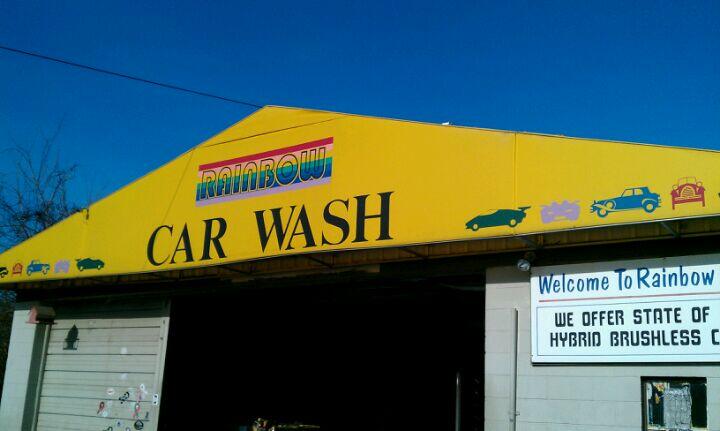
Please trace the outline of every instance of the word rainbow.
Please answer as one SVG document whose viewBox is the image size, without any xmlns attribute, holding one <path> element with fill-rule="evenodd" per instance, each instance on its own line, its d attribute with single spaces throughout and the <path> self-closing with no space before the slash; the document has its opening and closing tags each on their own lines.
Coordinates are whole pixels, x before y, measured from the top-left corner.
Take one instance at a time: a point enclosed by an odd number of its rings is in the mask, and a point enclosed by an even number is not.
<svg viewBox="0 0 720 431">
<path fill-rule="evenodd" d="M 333 137 L 326 138 L 297 145 L 211 163 L 200 165 L 198 169 L 198 181 L 196 189 L 196 205 L 201 206 L 251 197 L 255 197 L 328 183 L 332 174 L 332 159 Z"/>
</svg>

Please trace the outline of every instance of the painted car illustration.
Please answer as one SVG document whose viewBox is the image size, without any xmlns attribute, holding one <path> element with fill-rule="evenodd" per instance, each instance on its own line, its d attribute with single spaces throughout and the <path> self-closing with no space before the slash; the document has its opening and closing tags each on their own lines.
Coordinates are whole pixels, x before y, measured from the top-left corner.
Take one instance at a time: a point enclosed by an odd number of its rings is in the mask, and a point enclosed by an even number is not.
<svg viewBox="0 0 720 431">
<path fill-rule="evenodd" d="M 50 269 L 50 264 L 43 263 L 38 260 L 32 260 L 28 266 L 27 265 L 26 274 L 29 276 L 35 273 L 41 273 L 44 275 L 48 273 Z"/>
<path fill-rule="evenodd" d="M 105 264 L 102 260 L 89 258 L 84 258 L 82 259 L 76 259 L 76 265 L 79 271 L 83 271 L 87 269 L 94 269 L 101 270 Z"/>
<path fill-rule="evenodd" d="M 520 207 L 517 210 L 513 209 L 501 209 L 493 211 L 487 214 L 482 214 L 475 217 L 466 223 L 466 228 L 475 231 L 479 230 L 481 228 L 500 226 L 507 226 L 514 227 L 523 221 L 527 214 L 526 213 L 530 206 Z"/>
<path fill-rule="evenodd" d="M 694 177 L 685 177 L 679 179 L 675 185 L 673 185 L 671 193 L 672 203 L 672 209 L 675 209 L 676 204 L 681 204 L 695 202 L 701 202 L 703 207 L 705 206 L 705 189 L 701 181 L 699 181 Z"/>
<path fill-rule="evenodd" d="M 8 275 L 9 272 L 7 268 L 5 267 L 0 267 L 0 278 L 3 278 Z"/>
<path fill-rule="evenodd" d="M 70 268 L 70 262 L 66 260 L 61 260 L 57 261 L 54 267 L 54 272 L 57 273 L 68 273 L 68 272 Z"/>
<path fill-rule="evenodd" d="M 591 212 L 596 212 L 599 217 L 603 218 L 612 212 L 639 209 L 643 209 L 645 212 L 650 213 L 660 206 L 661 200 L 659 195 L 650 191 L 648 187 L 633 187 L 626 188 L 620 196 L 616 197 L 598 200 L 594 201 L 591 207 Z"/>
<path fill-rule="evenodd" d="M 580 207 L 577 201 L 569 202 L 566 200 L 561 203 L 553 202 L 548 205 L 542 205 L 541 214 L 542 222 L 547 224 L 552 222 L 565 220 L 572 221 L 579 219 Z"/>
</svg>

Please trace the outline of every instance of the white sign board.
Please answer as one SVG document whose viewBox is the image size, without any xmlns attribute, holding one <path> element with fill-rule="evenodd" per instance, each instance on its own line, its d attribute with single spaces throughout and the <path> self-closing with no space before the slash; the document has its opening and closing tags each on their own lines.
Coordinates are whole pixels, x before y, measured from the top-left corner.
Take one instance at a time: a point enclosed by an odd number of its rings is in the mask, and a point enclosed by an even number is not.
<svg viewBox="0 0 720 431">
<path fill-rule="evenodd" d="M 698 256 L 543 267 L 533 268 L 531 280 L 532 363 L 683 362 L 720 362 L 720 255 Z"/>
</svg>

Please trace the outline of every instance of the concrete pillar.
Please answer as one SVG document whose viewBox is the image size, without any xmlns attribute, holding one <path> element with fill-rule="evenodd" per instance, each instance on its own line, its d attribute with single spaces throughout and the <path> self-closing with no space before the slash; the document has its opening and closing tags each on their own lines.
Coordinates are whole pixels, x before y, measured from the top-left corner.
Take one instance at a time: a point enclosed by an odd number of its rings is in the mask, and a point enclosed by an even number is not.
<svg viewBox="0 0 720 431">
<path fill-rule="evenodd" d="M 489 268 L 486 272 L 485 349 L 485 431 L 508 431 L 511 427 L 510 417 L 512 386 L 511 373 L 512 369 L 513 333 L 513 309 L 518 308 L 521 324 L 518 329 L 521 341 L 527 339 L 527 328 L 525 324 L 529 315 L 529 287 L 530 277 L 529 273 L 520 271 L 514 266 L 506 267 Z M 521 343 L 518 347 L 520 360 L 529 350 Z"/>
<path fill-rule="evenodd" d="M 37 394 L 37 387 L 38 371 L 45 332 L 47 325 L 27 324 L 29 310 L 32 304 L 17 304 L 14 314 L 2 397 L 0 404 L 0 430 L 7 431 L 29 431 L 34 415 L 34 411 Z"/>
</svg>

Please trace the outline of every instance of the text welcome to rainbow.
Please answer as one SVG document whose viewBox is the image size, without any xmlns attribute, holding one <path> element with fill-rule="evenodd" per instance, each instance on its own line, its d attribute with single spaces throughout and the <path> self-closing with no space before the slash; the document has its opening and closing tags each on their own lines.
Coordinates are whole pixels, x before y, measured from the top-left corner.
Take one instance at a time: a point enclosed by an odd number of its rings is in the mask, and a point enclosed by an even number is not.
<svg viewBox="0 0 720 431">
<path fill-rule="evenodd" d="M 332 172 L 332 159 L 333 137 L 323 139 L 251 155 L 200 165 L 198 173 L 199 179 L 196 190 L 196 205 L 200 206 L 275 193 L 322 184 L 329 182 Z"/>
</svg>

